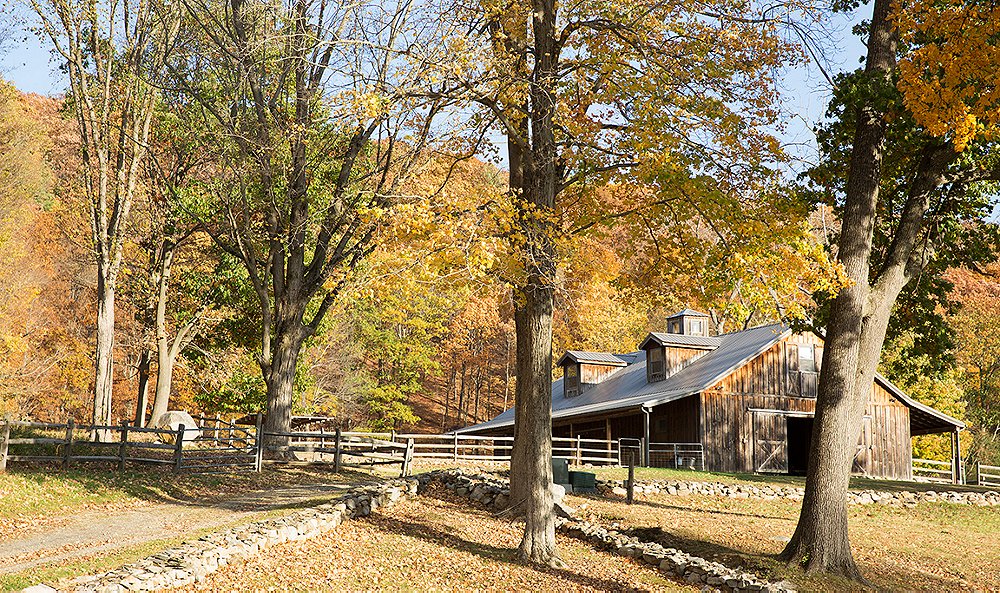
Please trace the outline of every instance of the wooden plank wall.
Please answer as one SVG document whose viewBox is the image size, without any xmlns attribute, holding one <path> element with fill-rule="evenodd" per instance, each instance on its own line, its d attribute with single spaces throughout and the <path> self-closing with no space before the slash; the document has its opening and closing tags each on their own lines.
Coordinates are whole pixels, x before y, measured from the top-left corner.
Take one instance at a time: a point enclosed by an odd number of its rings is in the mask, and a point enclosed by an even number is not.
<svg viewBox="0 0 1000 593">
<path fill-rule="evenodd" d="M 799 396 L 790 389 L 789 366 L 787 356 L 788 344 L 821 346 L 823 341 L 811 334 L 790 336 L 719 382 L 700 396 L 702 414 L 700 427 L 705 454 L 705 468 L 714 471 L 754 472 L 754 441 L 753 414 L 747 409 L 769 409 L 813 414 L 815 410 L 815 398 Z M 873 442 L 861 444 L 869 447 L 868 466 L 864 468 L 868 475 L 880 477 L 911 478 L 911 449 L 908 408 L 876 384 L 865 414 L 871 417 Z M 763 435 L 767 440 L 778 435 Z"/>
<path fill-rule="evenodd" d="M 699 432 L 699 420 L 700 398 L 691 396 L 655 407 L 651 413 L 650 424 L 650 442 L 673 443 L 700 443 Z"/>
<path fill-rule="evenodd" d="M 796 398 L 774 395 L 730 394 L 716 390 L 701 393 L 703 446 L 705 453 L 705 464 L 708 471 L 754 472 L 754 447 L 753 414 L 749 409 L 767 409 L 811 413 L 815 412 L 815 400 L 808 398 Z M 777 438 L 775 434 L 764 435 L 766 439 Z"/>
<path fill-rule="evenodd" d="M 579 371 L 580 382 L 585 385 L 590 385 L 597 384 L 601 382 L 610 375 L 623 368 L 609 365 L 587 364 L 580 364 L 580 373 Z"/>
<path fill-rule="evenodd" d="M 666 375 L 669 376 L 677 372 L 695 360 L 707 354 L 711 350 L 701 350 L 689 348 L 665 347 Z"/>
<path fill-rule="evenodd" d="M 873 392 L 865 411 L 866 415 L 871 417 L 871 433 L 873 443 L 862 443 L 862 446 L 870 445 L 870 465 L 864 469 L 868 475 L 875 477 L 888 477 L 906 479 L 912 479 L 912 449 L 910 431 L 909 409 L 879 385 L 874 384 Z"/>
</svg>

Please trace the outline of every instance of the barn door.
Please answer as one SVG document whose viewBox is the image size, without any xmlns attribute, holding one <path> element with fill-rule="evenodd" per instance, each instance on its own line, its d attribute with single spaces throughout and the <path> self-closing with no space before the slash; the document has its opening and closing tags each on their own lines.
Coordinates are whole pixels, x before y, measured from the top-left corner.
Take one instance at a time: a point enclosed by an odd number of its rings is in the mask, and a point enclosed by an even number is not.
<svg viewBox="0 0 1000 593">
<path fill-rule="evenodd" d="M 863 424 L 856 453 L 852 466 L 852 473 L 864 475 L 870 475 L 870 471 L 872 460 L 872 417 L 866 414 L 863 418 Z"/>
<path fill-rule="evenodd" d="M 756 472 L 779 473 L 788 473 L 787 425 L 785 416 L 778 413 L 754 412 L 754 464 Z"/>
</svg>

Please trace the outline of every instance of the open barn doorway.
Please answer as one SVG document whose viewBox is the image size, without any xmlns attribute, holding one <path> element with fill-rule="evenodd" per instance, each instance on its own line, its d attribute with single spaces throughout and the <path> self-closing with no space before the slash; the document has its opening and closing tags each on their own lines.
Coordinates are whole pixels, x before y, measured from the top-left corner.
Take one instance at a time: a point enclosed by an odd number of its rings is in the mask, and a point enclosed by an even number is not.
<svg viewBox="0 0 1000 593">
<path fill-rule="evenodd" d="M 788 471 L 789 475 L 806 475 L 812 434 L 813 422 L 813 417 L 798 417 L 788 416 L 787 421 L 787 431 Z"/>
</svg>

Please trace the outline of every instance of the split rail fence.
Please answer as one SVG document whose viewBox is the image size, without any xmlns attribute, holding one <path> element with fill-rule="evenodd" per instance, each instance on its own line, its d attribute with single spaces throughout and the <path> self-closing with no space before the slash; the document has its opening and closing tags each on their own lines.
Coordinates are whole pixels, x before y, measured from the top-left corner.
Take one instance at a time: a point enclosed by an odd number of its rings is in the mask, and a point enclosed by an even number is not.
<svg viewBox="0 0 1000 593">
<path fill-rule="evenodd" d="M 410 473 L 414 458 L 441 461 L 509 462 L 514 438 L 461 435 L 376 433 L 319 430 L 280 432 L 264 431 L 259 416 L 255 427 L 237 425 L 217 417 L 195 417 L 197 427 L 180 426 L 177 430 L 133 427 L 126 423 L 110 426 L 75 425 L 71 419 L 64 423 L 0 422 L 0 472 L 11 462 L 54 462 L 66 467 L 83 463 L 115 464 L 121 472 L 129 465 L 164 465 L 178 472 L 213 473 L 260 470 L 264 464 L 330 464 L 337 472 L 342 468 L 373 468 L 377 466 L 399 466 L 400 476 Z M 642 466 L 703 469 L 702 446 L 696 443 L 645 443 L 640 439 L 609 440 L 556 437 L 552 441 L 552 455 L 576 464 L 623 465 L 631 453 Z M 98 430 L 106 436 L 101 443 L 94 438 Z"/>
</svg>

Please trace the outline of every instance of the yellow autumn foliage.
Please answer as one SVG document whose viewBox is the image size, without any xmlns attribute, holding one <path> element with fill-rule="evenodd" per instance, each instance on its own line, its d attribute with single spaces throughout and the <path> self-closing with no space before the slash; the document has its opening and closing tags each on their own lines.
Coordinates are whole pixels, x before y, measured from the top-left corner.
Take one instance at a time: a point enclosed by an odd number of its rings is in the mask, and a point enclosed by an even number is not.
<svg viewBox="0 0 1000 593">
<path fill-rule="evenodd" d="M 996 140 L 1000 131 L 1000 87 L 997 83 L 1000 71 L 1000 5 L 994 2 L 969 2 L 965 0 L 899 0 L 895 3 L 892 18 L 901 40 L 908 50 L 900 61 L 898 87 L 904 97 L 904 103 L 916 121 L 934 136 L 949 138 L 960 153 L 975 139 Z"/>
</svg>

